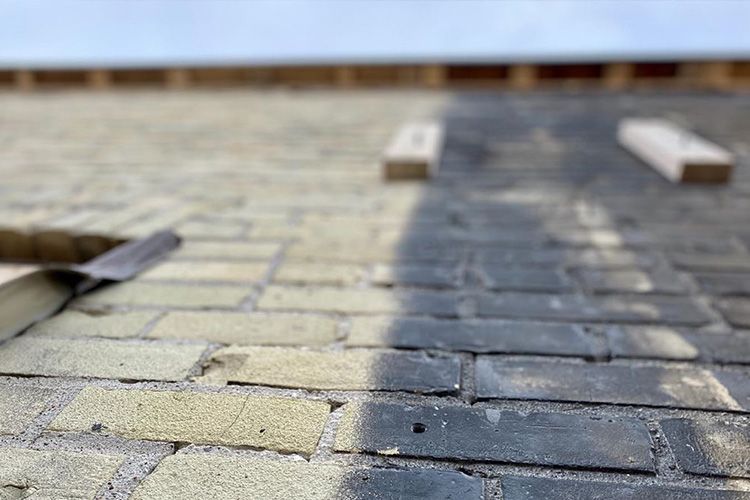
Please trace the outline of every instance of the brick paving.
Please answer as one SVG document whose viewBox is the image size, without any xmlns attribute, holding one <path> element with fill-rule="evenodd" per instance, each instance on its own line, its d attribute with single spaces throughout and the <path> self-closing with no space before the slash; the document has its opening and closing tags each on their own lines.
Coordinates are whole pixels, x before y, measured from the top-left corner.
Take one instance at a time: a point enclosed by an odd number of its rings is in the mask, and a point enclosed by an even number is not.
<svg viewBox="0 0 750 500">
<path fill-rule="evenodd" d="M 52 255 L 84 256 L 105 241 L 137 237 L 172 226 L 184 239 L 181 249 L 131 282 L 103 287 L 72 302 L 65 310 L 0 346 L 0 497 L 161 498 L 591 498 L 750 499 L 750 97 L 700 94 L 514 94 L 387 91 L 122 91 L 0 95 L 0 122 L 4 131 L 0 151 L 0 251 L 7 256 L 36 244 Z M 620 116 L 666 116 L 737 152 L 739 164 L 731 186 L 673 186 L 614 144 L 614 130 Z M 439 177 L 427 183 L 383 183 L 378 155 L 400 122 L 441 117 L 449 130 Z M 59 234 L 90 235 L 72 242 Z M 4 276 L 15 276 L 20 268 L 7 266 Z M 31 244 L 20 232 L 40 234 Z"/>
</svg>

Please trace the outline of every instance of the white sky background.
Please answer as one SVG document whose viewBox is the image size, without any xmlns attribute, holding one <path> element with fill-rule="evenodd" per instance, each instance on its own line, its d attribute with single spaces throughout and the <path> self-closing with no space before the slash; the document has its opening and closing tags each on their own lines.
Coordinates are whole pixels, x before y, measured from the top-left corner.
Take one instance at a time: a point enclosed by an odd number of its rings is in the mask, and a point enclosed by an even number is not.
<svg viewBox="0 0 750 500">
<path fill-rule="evenodd" d="M 472 61 L 485 62 L 636 59 L 640 60 L 700 57 L 750 58 L 750 0 L 507 0 L 503 1 L 363 0 L 0 0 L 0 66 L 138 66 L 178 64 L 222 64 L 347 62 Z"/>
</svg>

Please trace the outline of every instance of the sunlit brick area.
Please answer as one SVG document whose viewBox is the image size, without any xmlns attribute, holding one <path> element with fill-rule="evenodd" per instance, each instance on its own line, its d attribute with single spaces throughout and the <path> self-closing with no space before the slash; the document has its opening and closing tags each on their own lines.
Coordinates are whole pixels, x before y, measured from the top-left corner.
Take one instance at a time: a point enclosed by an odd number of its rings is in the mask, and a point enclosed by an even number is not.
<svg viewBox="0 0 750 500">
<path fill-rule="evenodd" d="M 732 94 L 585 91 L 522 93 L 373 90 L 224 90 L 155 90 L 65 91 L 0 94 L 0 236 L 38 233 L 96 235 L 115 243 L 171 228 L 183 238 L 179 248 L 133 280 L 98 287 L 0 346 L 0 498 L 483 498 L 750 499 L 750 97 Z M 671 184 L 616 144 L 617 120 L 626 116 L 663 116 L 735 152 L 736 166 L 731 184 L 710 186 Z M 446 141 L 438 174 L 429 180 L 386 182 L 379 158 L 392 133 L 405 121 L 426 119 L 445 123 Z M 1 247 L 0 283 L 30 270 L 9 244 Z"/>
</svg>

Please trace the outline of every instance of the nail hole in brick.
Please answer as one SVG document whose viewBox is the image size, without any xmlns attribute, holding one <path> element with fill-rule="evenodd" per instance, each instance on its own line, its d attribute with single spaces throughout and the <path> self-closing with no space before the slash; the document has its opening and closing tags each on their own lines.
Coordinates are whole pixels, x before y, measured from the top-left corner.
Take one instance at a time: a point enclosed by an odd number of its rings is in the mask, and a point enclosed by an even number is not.
<svg viewBox="0 0 750 500">
<path fill-rule="evenodd" d="M 418 423 L 413 423 L 411 427 L 412 432 L 417 433 L 423 433 L 426 431 L 427 427 L 425 424 L 417 422 Z"/>
</svg>

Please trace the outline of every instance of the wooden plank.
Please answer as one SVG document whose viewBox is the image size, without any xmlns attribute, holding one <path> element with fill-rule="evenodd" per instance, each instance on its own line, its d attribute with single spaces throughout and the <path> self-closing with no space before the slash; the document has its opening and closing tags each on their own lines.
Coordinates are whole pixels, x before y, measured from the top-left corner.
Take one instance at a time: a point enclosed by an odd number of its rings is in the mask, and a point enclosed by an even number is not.
<svg viewBox="0 0 750 500">
<path fill-rule="evenodd" d="M 530 90 L 537 84 L 537 67 L 533 65 L 516 65 L 510 67 L 509 80 L 511 88 L 519 90 Z"/>
<path fill-rule="evenodd" d="M 15 80 L 17 88 L 22 91 L 29 91 L 33 90 L 36 86 L 36 81 L 35 76 L 33 72 L 29 70 L 17 70 L 15 73 Z"/>
<path fill-rule="evenodd" d="M 731 62 L 727 61 L 712 61 L 704 64 L 704 78 L 706 85 L 710 88 L 718 90 L 727 90 L 732 88 L 732 73 L 733 67 Z"/>
<path fill-rule="evenodd" d="M 354 68 L 350 66 L 339 66 L 335 68 L 336 74 L 336 82 L 338 86 L 346 88 L 353 87 L 356 83 L 356 73 Z"/>
<path fill-rule="evenodd" d="M 405 124 L 400 128 L 387 147 L 383 156 L 383 171 L 385 180 L 425 179 L 435 175 L 438 167 L 443 144 L 444 128 L 442 124 L 435 122 L 414 122 Z"/>
<path fill-rule="evenodd" d="M 191 83 L 191 77 L 190 73 L 187 69 L 177 68 L 172 68 L 165 70 L 165 81 L 167 88 L 174 90 L 179 90 L 188 88 Z"/>
<path fill-rule="evenodd" d="M 633 65 L 628 63 L 613 63 L 605 65 L 604 77 L 603 79 L 605 87 L 610 90 L 621 90 L 627 88 L 632 81 L 633 73 Z"/>
<path fill-rule="evenodd" d="M 445 66 L 439 65 L 428 65 L 422 67 L 422 77 L 424 85 L 430 88 L 440 88 L 445 85 L 447 72 Z"/>
<path fill-rule="evenodd" d="M 725 149 L 673 124 L 667 120 L 655 119 L 623 119 L 618 126 L 617 138 L 620 144 L 672 182 L 697 183 L 724 183 L 729 181 L 734 161 L 733 155 Z"/>
<path fill-rule="evenodd" d="M 88 71 L 86 75 L 88 85 L 92 88 L 97 90 L 101 90 L 109 88 L 112 84 L 112 77 L 111 72 L 101 69 L 97 69 Z"/>
</svg>

